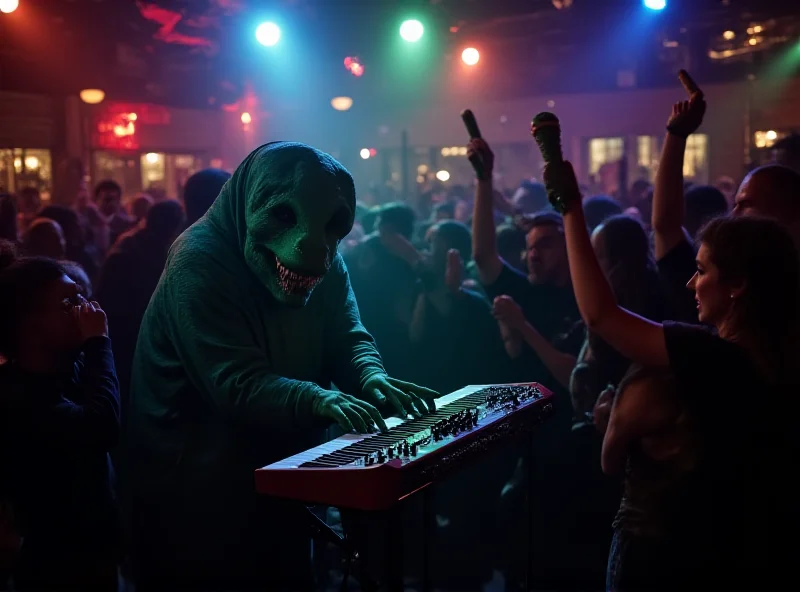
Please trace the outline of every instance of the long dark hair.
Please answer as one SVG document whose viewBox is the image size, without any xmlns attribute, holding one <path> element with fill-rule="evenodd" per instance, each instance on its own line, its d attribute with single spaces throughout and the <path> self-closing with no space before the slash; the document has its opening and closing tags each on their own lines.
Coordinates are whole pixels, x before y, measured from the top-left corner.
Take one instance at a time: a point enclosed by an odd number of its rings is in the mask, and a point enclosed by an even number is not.
<svg viewBox="0 0 800 592">
<path fill-rule="evenodd" d="M 754 217 L 721 217 L 713 220 L 700 230 L 699 239 L 709 250 L 711 260 L 718 269 L 721 282 L 732 285 L 745 285 L 744 291 L 734 304 L 730 321 L 731 339 L 738 342 L 748 350 L 768 377 L 780 383 L 791 379 L 798 354 L 798 342 L 800 291 L 800 260 L 791 236 L 776 221 Z"/>
</svg>

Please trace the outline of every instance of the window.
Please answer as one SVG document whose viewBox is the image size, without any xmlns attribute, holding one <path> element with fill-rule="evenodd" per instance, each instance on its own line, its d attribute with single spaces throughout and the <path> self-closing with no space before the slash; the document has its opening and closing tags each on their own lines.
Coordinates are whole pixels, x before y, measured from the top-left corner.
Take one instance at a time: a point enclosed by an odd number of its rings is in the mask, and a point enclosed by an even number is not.
<svg viewBox="0 0 800 592">
<path fill-rule="evenodd" d="M 683 168 L 683 174 L 685 178 L 690 179 L 696 183 L 708 183 L 708 157 L 707 153 L 708 147 L 708 136 L 704 134 L 692 134 L 687 139 Z"/>
<path fill-rule="evenodd" d="M 653 180 L 657 169 L 660 153 L 659 142 L 659 138 L 652 136 L 637 136 L 637 160 L 638 170 L 632 179 L 645 179 L 649 181 Z"/>
<path fill-rule="evenodd" d="M 624 139 L 620 137 L 614 137 L 612 138 L 594 138 L 589 140 L 589 154 L 590 174 L 597 174 L 600 169 L 604 164 L 618 161 L 622 159 L 624 150 Z"/>
<path fill-rule="evenodd" d="M 776 130 L 768 130 L 766 131 L 756 131 L 754 135 L 754 141 L 756 148 L 770 148 L 779 140 L 787 136 L 787 134 L 775 131 Z"/>
<path fill-rule="evenodd" d="M 166 174 L 165 157 L 162 153 L 149 152 L 140 156 L 140 162 L 142 177 L 141 187 L 146 191 L 155 188 L 165 189 L 165 180 Z"/>
<path fill-rule="evenodd" d="M 33 149 L 15 148 L 13 149 L 0 149 L 0 192 L 6 192 L 15 193 L 26 187 L 34 187 L 39 190 L 43 201 L 49 201 L 52 189 L 52 161 L 50 151 L 43 149 Z"/>
</svg>

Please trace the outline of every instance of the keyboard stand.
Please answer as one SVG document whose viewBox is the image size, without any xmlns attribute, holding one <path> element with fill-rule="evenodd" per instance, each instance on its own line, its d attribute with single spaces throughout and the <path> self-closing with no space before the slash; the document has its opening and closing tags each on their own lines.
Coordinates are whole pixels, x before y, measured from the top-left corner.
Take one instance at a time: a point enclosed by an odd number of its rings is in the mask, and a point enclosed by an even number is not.
<svg viewBox="0 0 800 592">
<path fill-rule="evenodd" d="M 310 508 L 306 506 L 307 515 L 312 536 L 316 540 L 321 540 L 336 547 L 342 552 L 344 559 L 343 577 L 340 589 L 341 592 L 346 592 L 348 581 L 352 571 L 356 571 L 358 575 L 352 574 L 354 578 L 364 592 L 376 592 L 379 588 L 376 583 L 369 579 L 364 572 L 358 552 L 348 538 L 345 531 L 344 538 L 335 532 L 332 528 L 315 514 Z"/>
</svg>

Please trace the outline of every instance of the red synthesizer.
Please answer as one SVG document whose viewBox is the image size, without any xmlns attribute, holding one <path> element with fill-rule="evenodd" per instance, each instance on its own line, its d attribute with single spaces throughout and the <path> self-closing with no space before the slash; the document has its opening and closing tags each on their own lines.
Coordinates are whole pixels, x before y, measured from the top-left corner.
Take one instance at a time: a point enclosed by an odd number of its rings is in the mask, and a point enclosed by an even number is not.
<svg viewBox="0 0 800 592">
<path fill-rule="evenodd" d="M 537 383 L 482 386 L 468 386 L 436 400 L 436 411 L 421 418 L 404 420 L 397 418 L 387 420 L 388 432 L 372 434 L 348 434 L 296 455 L 257 470 L 255 476 L 257 491 L 262 494 L 301 501 L 307 503 L 370 511 L 387 509 L 401 499 L 467 464 L 482 453 L 515 436 L 530 431 L 552 411 L 552 392 Z"/>
</svg>

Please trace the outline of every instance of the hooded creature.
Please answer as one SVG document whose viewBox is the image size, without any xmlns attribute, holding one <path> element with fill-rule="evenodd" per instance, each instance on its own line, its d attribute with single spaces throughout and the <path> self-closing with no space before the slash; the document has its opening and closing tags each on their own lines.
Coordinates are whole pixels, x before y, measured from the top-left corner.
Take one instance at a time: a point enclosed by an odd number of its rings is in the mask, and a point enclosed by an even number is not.
<svg viewBox="0 0 800 592">
<path fill-rule="evenodd" d="M 318 444 L 332 422 L 362 432 L 384 426 L 380 411 L 417 415 L 427 412 L 434 392 L 387 377 L 371 336 L 362 326 L 345 265 L 336 249 L 354 223 L 355 193 L 351 175 L 332 157 L 299 143 L 271 143 L 254 150 L 238 168 L 206 215 L 182 234 L 172 246 L 163 274 L 142 321 L 133 367 L 129 424 L 129 453 L 135 490 L 133 522 L 141 581 L 185 589 L 263 585 L 284 591 L 304 588 L 297 578 L 309 573 L 306 528 L 293 505 L 260 498 L 254 491 L 253 470 Z"/>
</svg>

